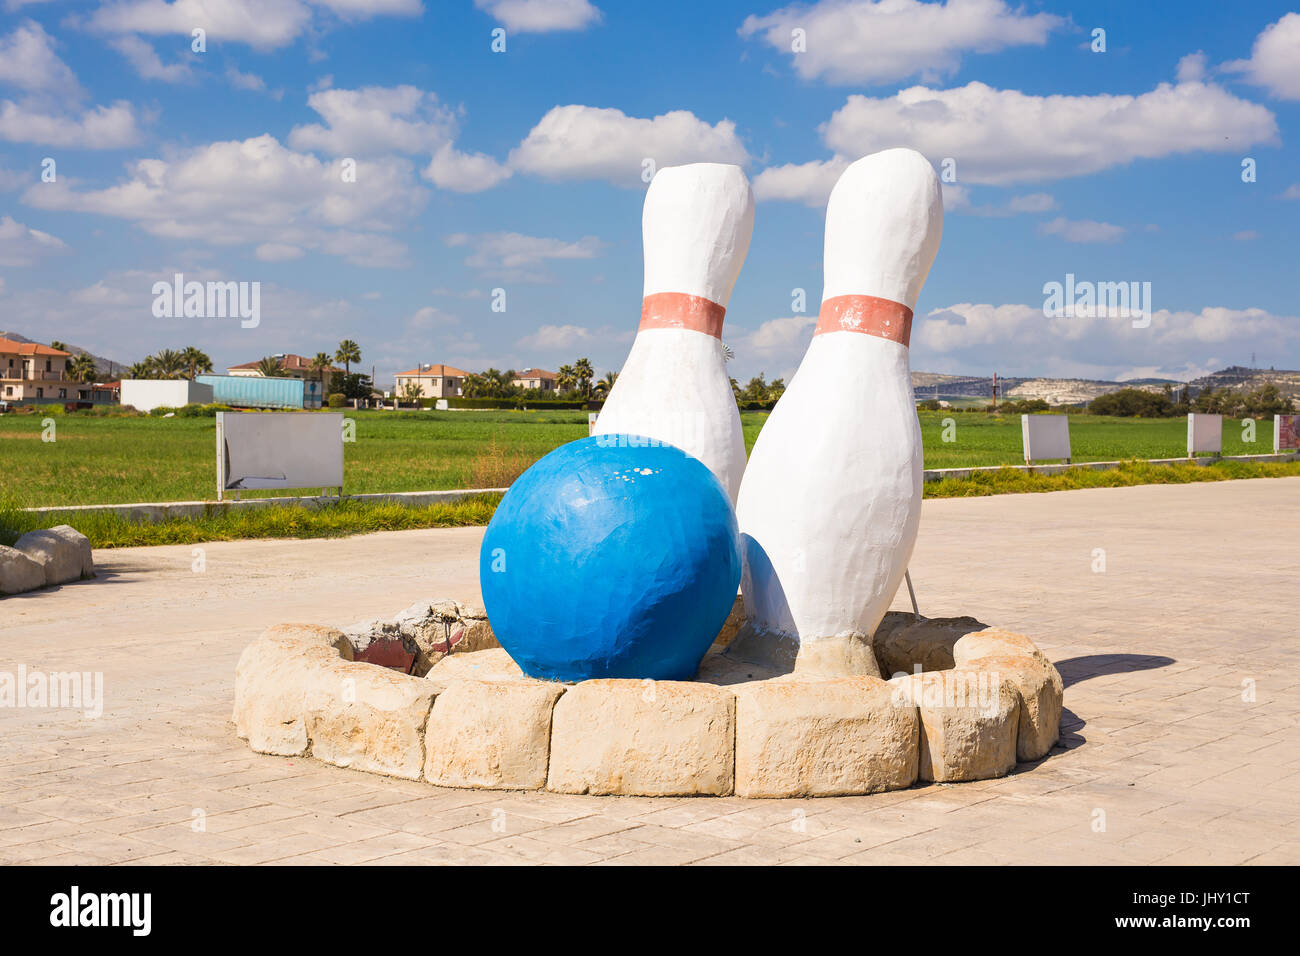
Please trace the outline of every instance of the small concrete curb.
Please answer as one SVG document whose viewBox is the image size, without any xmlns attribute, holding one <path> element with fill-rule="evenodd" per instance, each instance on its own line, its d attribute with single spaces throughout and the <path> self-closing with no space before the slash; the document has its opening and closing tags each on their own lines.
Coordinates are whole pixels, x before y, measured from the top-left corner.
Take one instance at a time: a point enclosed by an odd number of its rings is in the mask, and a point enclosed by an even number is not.
<svg viewBox="0 0 1300 956">
<path fill-rule="evenodd" d="M 1133 459 L 1122 461 L 1082 462 L 1039 465 L 1011 465 L 977 466 L 958 468 L 926 469 L 923 474 L 925 483 L 950 479 L 964 479 L 980 473 L 993 473 L 1009 470 L 1035 475 L 1051 475 L 1062 474 L 1072 470 L 1087 470 L 1102 471 L 1115 470 L 1134 461 L 1154 465 L 1170 465 L 1191 464 L 1206 466 L 1223 461 L 1236 461 L 1252 463 L 1284 463 L 1300 459 L 1300 454 L 1294 453 L 1233 456 L 1204 456 L 1196 458 L 1145 459 Z"/>
<path fill-rule="evenodd" d="M 506 493 L 507 488 L 487 488 L 391 493 L 375 493 L 341 496 L 295 496 L 215 501 L 190 501 L 124 504 L 76 505 L 27 508 L 22 510 L 48 518 L 64 519 L 79 513 L 116 514 L 136 523 L 155 523 L 177 518 L 192 518 L 242 509 L 290 505 L 316 509 L 334 506 L 342 502 L 378 503 L 420 507 L 442 503 L 452 503 L 474 495 Z"/>
</svg>

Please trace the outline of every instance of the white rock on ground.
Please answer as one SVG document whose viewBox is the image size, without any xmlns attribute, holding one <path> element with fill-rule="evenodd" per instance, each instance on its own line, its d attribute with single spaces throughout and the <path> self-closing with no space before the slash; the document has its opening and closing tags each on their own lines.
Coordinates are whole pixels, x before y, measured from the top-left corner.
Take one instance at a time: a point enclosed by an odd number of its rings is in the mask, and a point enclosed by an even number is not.
<svg viewBox="0 0 1300 956">
<path fill-rule="evenodd" d="M 0 594 L 16 594 L 44 586 L 46 582 L 46 573 L 43 564 L 20 550 L 0 545 Z"/>
<path fill-rule="evenodd" d="M 88 539 L 68 526 L 64 525 L 51 529 L 28 532 L 17 540 L 15 547 L 40 563 L 44 569 L 46 585 L 55 585 L 78 580 L 87 575 L 94 576 Z"/>
<path fill-rule="evenodd" d="M 93 578 L 95 575 L 92 549 L 88 537 L 81 533 L 71 526 L 65 524 L 49 529 L 50 533 L 58 535 L 74 545 L 81 557 L 81 578 L 86 579 Z"/>
</svg>

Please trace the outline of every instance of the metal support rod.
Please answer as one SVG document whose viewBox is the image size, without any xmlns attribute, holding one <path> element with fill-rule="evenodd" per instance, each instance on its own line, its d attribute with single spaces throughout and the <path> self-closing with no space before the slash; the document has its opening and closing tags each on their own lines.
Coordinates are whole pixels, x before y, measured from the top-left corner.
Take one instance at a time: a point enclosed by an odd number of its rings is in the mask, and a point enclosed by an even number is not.
<svg viewBox="0 0 1300 956">
<path fill-rule="evenodd" d="M 914 616 L 917 621 L 921 619 L 913 586 L 910 576 L 910 568 L 905 571 L 905 577 L 913 609 Z"/>
</svg>

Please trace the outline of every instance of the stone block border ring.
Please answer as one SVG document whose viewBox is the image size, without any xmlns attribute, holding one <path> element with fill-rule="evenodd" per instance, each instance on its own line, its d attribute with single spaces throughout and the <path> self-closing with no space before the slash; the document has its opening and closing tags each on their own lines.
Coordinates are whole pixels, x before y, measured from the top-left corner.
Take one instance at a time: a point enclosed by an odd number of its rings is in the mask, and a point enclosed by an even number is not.
<svg viewBox="0 0 1300 956">
<path fill-rule="evenodd" d="M 1027 637 L 964 618 L 913 621 L 912 615 L 890 613 L 875 636 L 874 650 L 882 672 L 894 677 L 813 677 L 797 673 L 773 674 L 726 656 L 724 643 L 714 644 L 694 681 L 589 680 L 568 684 L 529 679 L 490 635 L 480 611 L 446 601 L 420 606 L 429 610 L 361 634 L 306 624 L 273 625 L 242 652 L 237 669 L 233 720 L 238 734 L 258 753 L 312 757 L 333 765 L 448 787 L 650 796 L 723 795 L 762 798 L 856 795 L 905 788 L 920 781 L 953 782 L 1002 777 L 1018 763 L 1043 759 L 1058 739 L 1063 697 L 1061 675 Z M 475 640 L 437 639 L 478 627 Z M 398 652 L 375 653 L 387 641 Z"/>
</svg>

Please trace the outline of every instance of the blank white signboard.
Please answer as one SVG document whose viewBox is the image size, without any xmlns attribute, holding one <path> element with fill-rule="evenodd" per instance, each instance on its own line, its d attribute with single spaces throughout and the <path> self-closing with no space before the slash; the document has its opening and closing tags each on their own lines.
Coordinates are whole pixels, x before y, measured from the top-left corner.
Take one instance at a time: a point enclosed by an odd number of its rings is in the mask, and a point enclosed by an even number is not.
<svg viewBox="0 0 1300 956">
<path fill-rule="evenodd" d="M 1022 414 L 1022 433 L 1025 462 L 1061 459 L 1068 461 L 1071 457 L 1068 417 L 1063 415 Z"/>
<path fill-rule="evenodd" d="M 342 488 L 343 480 L 343 413 L 256 413 L 218 412 L 217 420 L 218 498 L 227 490 L 326 487 Z"/>
<path fill-rule="evenodd" d="M 1193 457 L 1199 452 L 1220 454 L 1222 449 L 1222 415 L 1214 414 L 1188 413 L 1187 448 L 1188 457 Z"/>
</svg>

